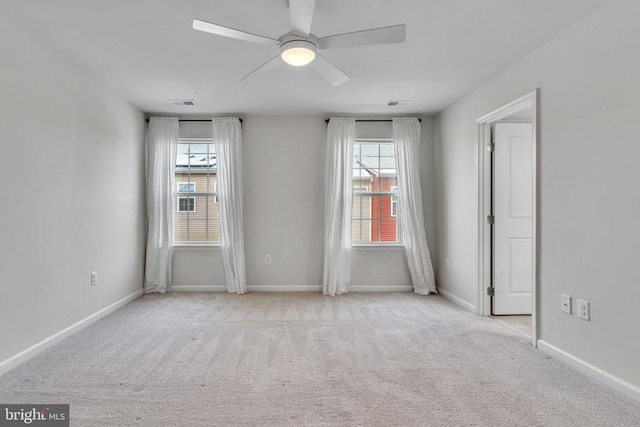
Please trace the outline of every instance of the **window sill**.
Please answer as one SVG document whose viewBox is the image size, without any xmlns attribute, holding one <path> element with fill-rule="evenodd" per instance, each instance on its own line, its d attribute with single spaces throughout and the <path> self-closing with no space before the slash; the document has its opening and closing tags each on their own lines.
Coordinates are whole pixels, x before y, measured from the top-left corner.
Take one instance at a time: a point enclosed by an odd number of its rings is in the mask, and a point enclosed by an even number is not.
<svg viewBox="0 0 640 427">
<path fill-rule="evenodd" d="M 186 251 L 201 250 L 206 251 L 217 250 L 221 250 L 221 244 L 174 244 L 172 248 L 175 251 Z"/>
<path fill-rule="evenodd" d="M 356 244 L 352 245 L 352 250 L 359 251 L 389 251 L 401 251 L 405 250 L 404 244 L 399 243 L 393 244 Z"/>
</svg>

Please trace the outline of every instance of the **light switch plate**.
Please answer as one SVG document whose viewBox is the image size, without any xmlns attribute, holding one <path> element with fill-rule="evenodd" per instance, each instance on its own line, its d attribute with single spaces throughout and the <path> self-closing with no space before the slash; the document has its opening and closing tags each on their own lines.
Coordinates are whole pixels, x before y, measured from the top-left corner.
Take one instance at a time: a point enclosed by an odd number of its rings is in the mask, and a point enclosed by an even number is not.
<svg viewBox="0 0 640 427">
<path fill-rule="evenodd" d="M 562 294 L 561 297 L 561 311 L 568 314 L 571 314 L 571 296 L 566 295 Z"/>
</svg>

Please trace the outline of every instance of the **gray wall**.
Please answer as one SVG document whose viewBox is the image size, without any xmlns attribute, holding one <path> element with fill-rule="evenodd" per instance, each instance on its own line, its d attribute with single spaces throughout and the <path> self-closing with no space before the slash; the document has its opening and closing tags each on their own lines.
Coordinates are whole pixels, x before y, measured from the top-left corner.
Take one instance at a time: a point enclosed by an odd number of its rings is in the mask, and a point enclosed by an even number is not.
<svg viewBox="0 0 640 427">
<path fill-rule="evenodd" d="M 145 219 L 144 212 L 144 163 L 143 159 L 144 117 L 140 111 L 114 96 L 20 28 L 0 17 L 0 99 L 0 144 L 2 151 L 0 215 L 0 362 L 141 289 L 143 280 Z M 99 286 L 90 287 L 90 273 L 93 269 L 99 271 Z"/>
<path fill-rule="evenodd" d="M 640 339 L 635 304 L 640 298 L 640 273 L 636 265 L 640 256 L 640 199 L 638 195 L 640 147 L 637 122 L 640 111 L 640 3 L 634 0 L 611 0 L 583 21 L 552 41 L 544 45 L 443 112 L 437 119 L 437 160 L 439 286 L 472 305 L 476 302 L 475 274 L 476 172 L 475 119 L 532 90 L 540 87 L 539 182 L 539 283 L 539 338 L 565 352 L 640 387 L 639 353 Z M 575 297 L 591 301 L 591 322 L 586 322 L 560 312 L 560 293 L 568 294 Z M 450 269 L 444 269 L 444 260 L 449 257 Z"/>
<path fill-rule="evenodd" d="M 247 284 L 250 291 L 270 290 L 320 291 L 322 282 L 324 180 L 326 125 L 324 116 L 244 116 L 243 130 L 244 214 Z M 352 263 L 352 290 L 410 290 L 411 282 L 404 252 L 399 249 L 354 249 Z M 174 285 L 177 290 L 225 290 L 219 249 L 190 249 L 180 248 L 174 252 Z M 425 219 L 428 237 L 435 242 L 435 205 L 434 120 L 430 117 L 422 117 L 421 176 L 424 197 Z M 359 137 L 391 136 L 391 124 L 359 124 L 357 132 Z M 196 125 L 182 123 L 180 136 L 201 137 L 212 136 L 210 130 Z M 264 265 L 264 254 L 272 255 L 273 264 Z"/>
</svg>

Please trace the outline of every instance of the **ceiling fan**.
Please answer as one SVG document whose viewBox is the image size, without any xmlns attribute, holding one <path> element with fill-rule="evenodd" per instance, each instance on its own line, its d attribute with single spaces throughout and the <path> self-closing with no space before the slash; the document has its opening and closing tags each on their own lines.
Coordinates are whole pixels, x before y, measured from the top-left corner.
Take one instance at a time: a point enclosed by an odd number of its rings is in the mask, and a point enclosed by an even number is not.
<svg viewBox="0 0 640 427">
<path fill-rule="evenodd" d="M 291 31 L 275 39 L 250 33 L 197 19 L 193 19 L 193 29 L 210 33 L 217 35 L 251 42 L 277 46 L 280 54 L 265 63 L 242 78 L 241 81 L 269 71 L 281 64 L 281 59 L 292 66 L 303 66 L 308 64 L 333 85 L 338 86 L 350 80 L 350 77 L 324 57 L 318 53 L 319 50 L 343 48 L 349 47 L 381 44 L 400 43 L 405 42 L 406 28 L 404 24 L 328 36 L 319 38 L 310 32 L 316 0 L 289 0 Z"/>
</svg>

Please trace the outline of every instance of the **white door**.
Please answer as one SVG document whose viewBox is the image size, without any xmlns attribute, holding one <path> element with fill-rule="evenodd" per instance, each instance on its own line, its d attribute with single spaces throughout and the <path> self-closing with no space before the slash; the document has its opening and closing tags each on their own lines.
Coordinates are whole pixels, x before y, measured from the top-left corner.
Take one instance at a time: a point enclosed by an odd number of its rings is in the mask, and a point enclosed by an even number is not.
<svg viewBox="0 0 640 427">
<path fill-rule="evenodd" d="M 532 254 L 533 160 L 532 124 L 523 123 L 496 123 L 494 129 L 494 191 L 493 196 L 495 221 L 493 229 L 493 273 L 494 283 L 493 314 L 504 315 L 531 314 L 533 274 Z"/>
</svg>

